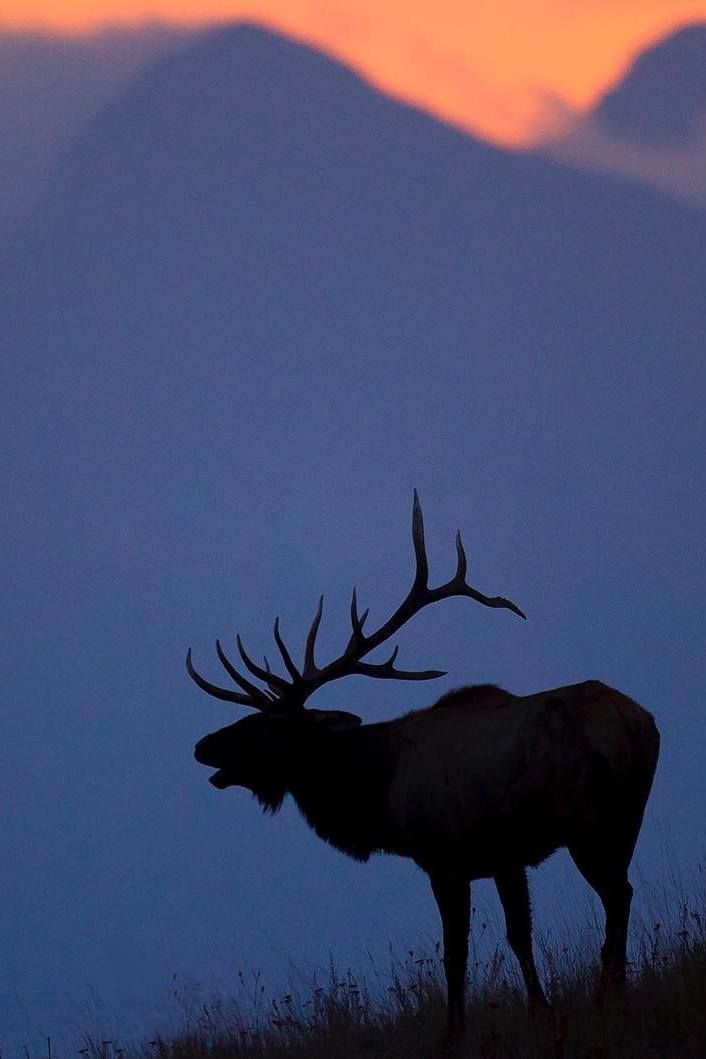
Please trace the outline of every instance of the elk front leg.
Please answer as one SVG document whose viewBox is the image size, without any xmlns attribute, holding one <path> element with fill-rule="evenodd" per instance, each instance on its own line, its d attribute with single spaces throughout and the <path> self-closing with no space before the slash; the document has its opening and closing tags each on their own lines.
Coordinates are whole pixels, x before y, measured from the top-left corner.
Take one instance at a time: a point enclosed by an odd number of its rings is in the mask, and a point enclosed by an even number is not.
<svg viewBox="0 0 706 1059">
<path fill-rule="evenodd" d="M 459 1029 L 463 1026 L 465 1013 L 465 983 L 470 923 L 470 883 L 464 876 L 452 873 L 437 872 L 429 873 L 432 888 L 440 913 L 443 931 L 443 956 L 447 985 L 447 1022 L 449 1029 Z"/>
<path fill-rule="evenodd" d="M 507 939 L 518 960 L 526 986 L 530 1006 L 547 1007 L 547 1002 L 537 972 L 532 949 L 531 907 L 526 872 L 522 867 L 495 876 L 495 882 L 505 915 Z"/>
</svg>

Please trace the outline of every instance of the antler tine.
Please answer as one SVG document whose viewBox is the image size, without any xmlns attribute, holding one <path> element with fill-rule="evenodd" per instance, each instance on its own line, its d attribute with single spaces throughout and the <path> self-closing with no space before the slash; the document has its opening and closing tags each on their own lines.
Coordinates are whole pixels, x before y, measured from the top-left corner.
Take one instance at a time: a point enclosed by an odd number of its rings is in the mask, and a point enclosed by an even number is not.
<svg viewBox="0 0 706 1059">
<path fill-rule="evenodd" d="M 280 696 L 268 689 L 264 689 L 265 694 L 270 698 L 273 703 L 279 702 Z M 266 655 L 263 656 L 265 668 L 268 673 L 272 674 L 272 670 L 268 659 Z"/>
<path fill-rule="evenodd" d="M 355 586 L 352 591 L 351 606 L 351 622 L 353 630 L 357 632 L 362 632 L 362 627 L 365 621 L 369 611 L 366 609 L 361 620 L 358 613 L 357 600 L 357 591 Z"/>
<path fill-rule="evenodd" d="M 447 671 L 436 670 L 414 671 L 397 670 L 393 668 L 388 670 L 387 664 L 379 664 L 358 662 L 350 672 L 360 675 L 383 679 L 394 679 L 406 681 L 422 681 L 436 679 L 446 675 Z"/>
<path fill-rule="evenodd" d="M 368 607 L 359 617 L 357 606 L 357 594 L 355 586 L 352 593 L 350 612 L 352 631 L 346 648 L 346 652 L 351 652 L 363 636 L 363 627 L 369 613 Z"/>
<path fill-rule="evenodd" d="M 316 640 L 322 616 L 323 608 L 323 594 L 319 599 L 318 607 L 306 638 L 303 679 L 307 681 L 311 679 L 317 675 L 319 671 L 315 661 L 315 648 Z"/>
<path fill-rule="evenodd" d="M 465 591 L 457 594 L 466 596 L 490 608 L 507 609 L 511 611 L 521 618 L 526 620 L 527 616 L 513 601 L 501 596 L 490 597 L 483 594 L 469 585 L 465 585 Z"/>
<path fill-rule="evenodd" d="M 357 662 L 353 671 L 358 674 L 373 677 L 386 679 L 417 680 L 434 679 L 445 675 L 445 671 L 432 670 L 422 671 L 412 671 L 398 670 L 393 666 L 399 651 L 399 646 L 395 646 L 391 656 L 385 663 L 371 663 Z"/>
<path fill-rule="evenodd" d="M 216 650 L 219 660 L 232 680 L 236 683 L 253 699 L 258 699 L 265 702 L 269 701 L 265 695 L 264 691 L 252 683 L 237 670 L 225 653 L 221 644 L 220 640 L 216 640 Z"/>
<path fill-rule="evenodd" d="M 427 589 L 429 572 L 425 544 L 423 514 L 417 491 L 414 488 L 413 500 L 412 533 L 416 564 L 416 569 L 413 587 L 413 591 L 422 588 Z"/>
<path fill-rule="evenodd" d="M 293 680 L 296 681 L 301 679 L 301 674 L 294 663 L 288 650 L 281 636 L 279 629 L 279 617 L 276 617 L 274 625 L 274 637 L 285 666 Z"/>
<path fill-rule="evenodd" d="M 240 635 L 236 635 L 236 641 L 239 653 L 248 670 L 255 676 L 264 682 L 272 689 L 280 695 L 285 692 L 291 690 L 291 684 L 286 680 L 277 674 L 266 668 L 263 668 L 255 663 L 247 653 L 243 645 Z"/>
<path fill-rule="evenodd" d="M 463 544 L 460 529 L 456 535 L 455 542 L 457 554 L 457 568 L 455 578 L 463 582 L 465 582 L 467 568 L 467 560 Z"/>
<path fill-rule="evenodd" d="M 248 685 L 253 689 L 254 695 L 247 695 L 225 689 L 213 684 L 200 675 L 193 665 L 191 649 L 189 647 L 186 658 L 186 665 L 187 671 L 192 680 L 206 693 L 221 700 L 253 707 L 261 710 L 268 707 L 270 700 L 258 689 L 253 685 Z"/>
<path fill-rule="evenodd" d="M 450 581 L 431 592 L 432 600 L 443 599 L 455 595 L 465 596 L 491 608 L 508 609 L 522 618 L 526 620 L 526 614 L 512 601 L 500 596 L 490 597 L 485 595 L 466 582 L 467 567 L 467 559 L 459 530 L 456 535 L 457 569 L 455 575 Z"/>
</svg>

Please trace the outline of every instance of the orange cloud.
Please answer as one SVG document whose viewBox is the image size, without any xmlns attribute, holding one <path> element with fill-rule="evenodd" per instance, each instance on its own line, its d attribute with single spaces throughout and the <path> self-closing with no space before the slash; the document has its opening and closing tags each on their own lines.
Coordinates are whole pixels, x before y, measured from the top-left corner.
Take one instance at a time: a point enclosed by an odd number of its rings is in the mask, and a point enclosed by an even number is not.
<svg viewBox="0 0 706 1059">
<path fill-rule="evenodd" d="M 564 115 L 587 108 L 646 44 L 686 22 L 706 19 L 706 0 L 545 0 L 533 4 L 523 0 L 381 0 L 5 0 L 0 27 L 79 33 L 108 24 L 134 24 L 154 19 L 193 24 L 239 19 L 256 20 L 316 46 L 345 61 L 379 87 L 465 129 L 503 144 L 527 145 L 556 130 Z"/>
</svg>

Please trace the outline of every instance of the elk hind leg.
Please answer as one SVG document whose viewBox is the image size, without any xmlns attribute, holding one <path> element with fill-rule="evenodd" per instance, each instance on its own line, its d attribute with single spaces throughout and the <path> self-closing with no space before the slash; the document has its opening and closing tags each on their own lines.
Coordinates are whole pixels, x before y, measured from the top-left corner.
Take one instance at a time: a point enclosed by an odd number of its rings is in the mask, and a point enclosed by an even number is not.
<svg viewBox="0 0 706 1059">
<path fill-rule="evenodd" d="M 625 985 L 628 927 L 633 890 L 628 878 L 627 870 L 632 847 L 626 858 L 625 851 L 616 850 L 609 840 L 604 844 L 594 843 L 569 845 L 569 852 L 580 872 L 599 897 L 605 911 L 605 939 L 601 950 L 602 978 L 603 985 Z"/>
<path fill-rule="evenodd" d="M 464 876 L 455 873 L 435 872 L 430 874 L 431 887 L 441 916 L 443 935 L 443 957 L 447 986 L 447 1022 L 449 1030 L 457 1030 L 463 1026 L 465 1014 L 465 986 L 470 924 L 470 883 Z"/>
<path fill-rule="evenodd" d="M 531 906 L 526 872 L 524 868 L 510 870 L 497 875 L 494 879 L 505 916 L 507 939 L 519 963 L 526 987 L 530 1006 L 547 1007 L 548 1003 L 539 979 L 533 955 L 532 940 Z"/>
</svg>

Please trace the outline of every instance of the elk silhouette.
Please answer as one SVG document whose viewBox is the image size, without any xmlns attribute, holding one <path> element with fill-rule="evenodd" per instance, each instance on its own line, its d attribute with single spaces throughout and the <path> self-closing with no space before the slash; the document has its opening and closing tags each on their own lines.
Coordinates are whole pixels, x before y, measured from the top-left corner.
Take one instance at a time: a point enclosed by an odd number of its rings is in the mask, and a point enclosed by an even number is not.
<svg viewBox="0 0 706 1059">
<path fill-rule="evenodd" d="M 307 636 L 302 668 L 297 667 L 274 621 L 274 636 L 288 679 L 252 661 L 238 635 L 237 646 L 243 665 L 262 687 L 237 670 L 216 641 L 217 656 L 239 691 L 213 685 L 194 669 L 189 648 L 186 663 L 189 675 L 208 695 L 260 711 L 204 737 L 195 746 L 195 760 L 218 770 L 209 780 L 218 789 L 239 785 L 250 790 L 267 812 L 275 813 L 289 793 L 318 836 L 360 862 L 376 851 L 409 857 L 428 874 L 442 920 L 448 1027 L 457 1030 L 463 1022 L 472 879 L 493 878 L 504 910 L 508 941 L 519 962 L 530 1004 L 547 1005 L 532 953 L 531 912 L 526 871 L 565 846 L 580 872 L 599 896 L 605 911 L 605 940 L 601 951 L 603 981 L 624 984 L 627 933 L 632 891 L 627 874 L 658 758 L 659 736 L 652 715 L 628 697 L 596 680 L 519 697 L 490 684 L 452 690 L 432 706 L 386 722 L 362 725 L 358 715 L 337 710 L 304 709 L 313 691 L 350 673 L 384 679 L 425 680 L 445 675 L 440 671 L 406 671 L 395 668 L 397 646 L 387 661 L 373 664 L 362 660 L 425 606 L 451 597 L 466 596 L 488 607 L 507 609 L 524 618 L 523 612 L 507 598 L 486 596 L 466 582 L 467 563 L 460 534 L 456 537 L 457 569 L 450 581 L 436 588 L 429 587 L 422 512 L 415 490 L 411 526 L 417 568 L 410 591 L 392 616 L 375 631 L 364 632 L 368 610 L 360 614 L 354 589 L 350 609 L 351 633 L 342 655 L 325 665 L 317 665 L 314 648 L 322 616 L 322 597 Z"/>
</svg>

